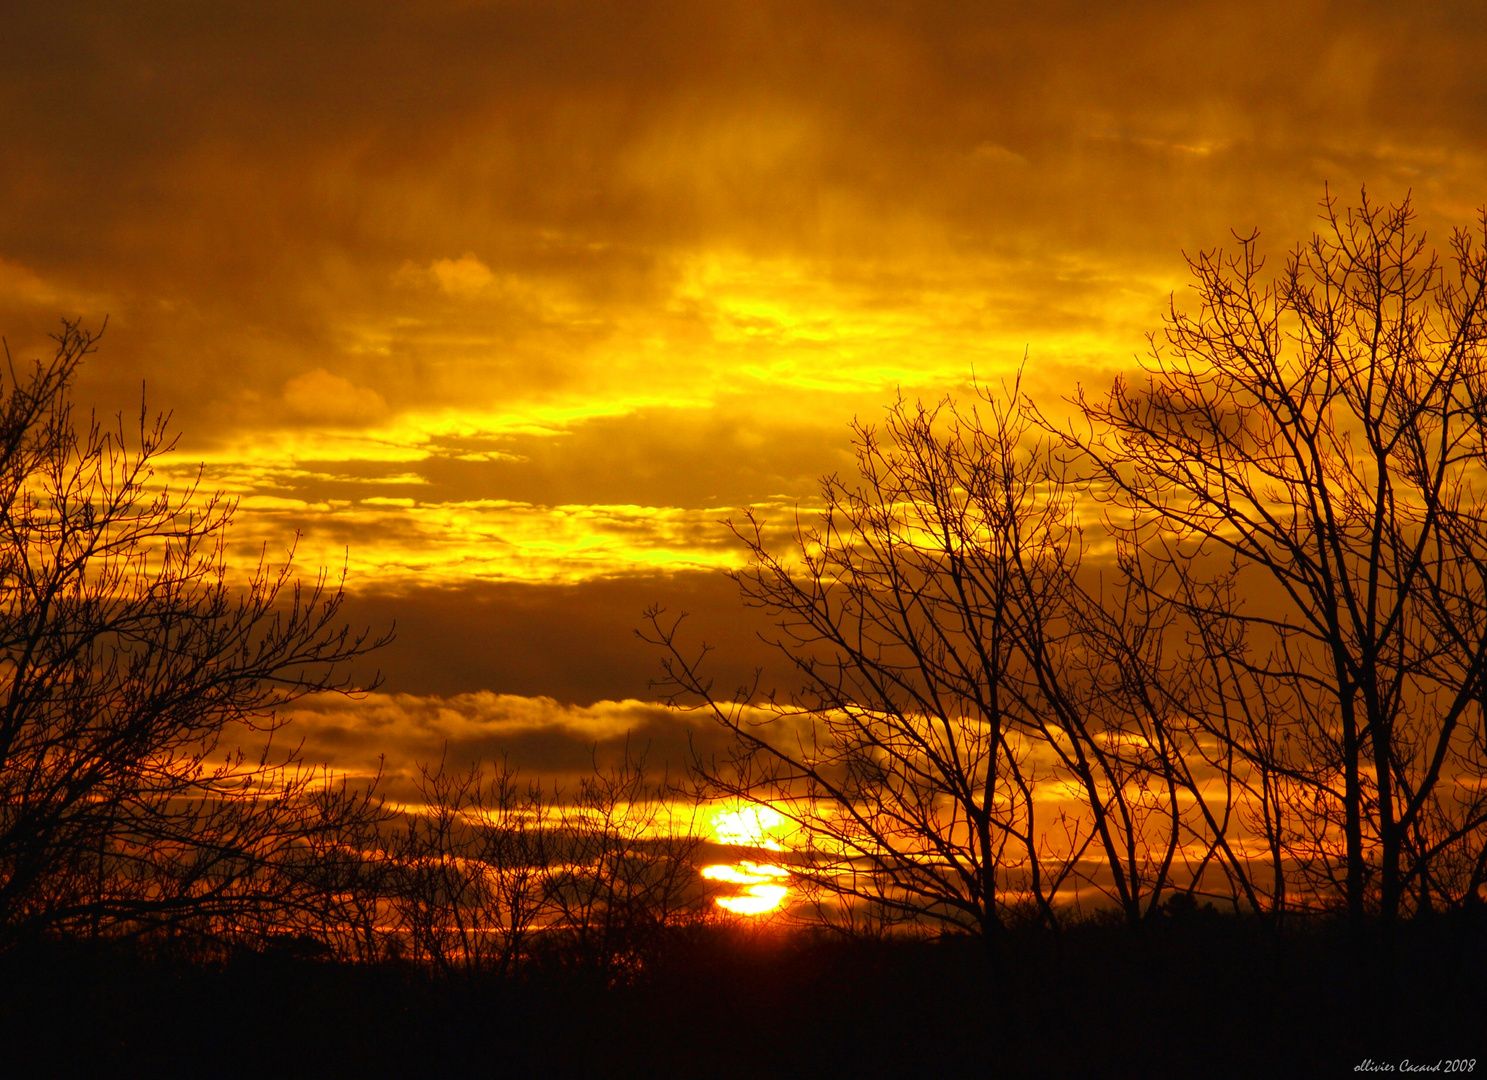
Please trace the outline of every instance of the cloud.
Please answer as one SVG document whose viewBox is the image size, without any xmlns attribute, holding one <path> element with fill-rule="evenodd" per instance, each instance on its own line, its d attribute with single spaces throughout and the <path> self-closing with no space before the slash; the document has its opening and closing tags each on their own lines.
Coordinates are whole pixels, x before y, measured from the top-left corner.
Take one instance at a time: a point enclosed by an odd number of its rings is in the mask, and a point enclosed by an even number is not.
<svg viewBox="0 0 1487 1080">
<path fill-rule="evenodd" d="M 239 503 L 242 513 L 233 527 L 229 560 L 242 569 L 254 567 L 265 544 L 273 551 L 298 535 L 297 555 L 302 567 L 348 566 L 348 586 L 356 590 L 484 581 L 567 583 L 619 574 L 730 568 L 742 564 L 742 547 L 718 522 L 718 510 L 626 505 L 545 506 L 502 500 L 437 501 L 407 497 L 367 496 L 351 504 L 250 496 Z"/>
<path fill-rule="evenodd" d="M 42 309 L 49 318 L 57 311 L 70 315 L 97 309 L 107 303 L 102 298 L 77 291 L 57 282 L 45 279 L 32 268 L 0 258 L 0 293 L 6 305 L 22 309 Z"/>
<path fill-rule="evenodd" d="M 815 2 L 789 6 L 655 4 L 621 18 L 605 5 L 370 5 L 349 21 L 338 6 L 315 3 L 166 23 L 101 16 L 90 6 L 53 3 L 16 15 L 0 75 L 6 155 L 0 257 L 31 269 L 56 292 L 107 290 L 120 332 L 96 390 L 129 401 L 144 375 L 198 441 L 276 427 L 284 382 L 320 368 L 377 391 L 400 414 L 497 398 L 520 405 L 607 396 L 645 381 L 697 399 L 742 371 L 785 396 L 809 379 L 875 386 L 958 377 L 992 340 L 1007 363 L 1029 342 L 1045 358 L 1076 349 L 1119 361 L 1158 316 L 1165 283 L 1180 279 L 1180 250 L 1222 240 L 1230 226 L 1269 225 L 1285 240 L 1307 228 L 1324 178 L 1346 192 L 1364 177 L 1396 194 L 1411 184 L 1428 211 L 1478 200 L 1484 145 L 1479 25 L 1442 9 L 1406 17 L 1369 5 L 1342 12 L 1305 5 L 1141 4 L 1060 13 L 1005 4 L 941 4 L 932 12 Z M 1068 266 L 1099 271 L 1092 288 L 1059 288 Z M 1080 342 L 1059 330 L 1074 317 L 1090 331 Z"/>
<path fill-rule="evenodd" d="M 704 641 L 714 647 L 708 663 L 720 686 L 730 689 L 751 681 L 757 667 L 766 667 L 765 690 L 774 685 L 772 672 L 792 679 L 758 637 L 773 629 L 768 616 L 742 606 L 736 584 L 717 572 L 679 572 L 670 574 L 628 575 L 564 584 L 495 582 L 425 583 L 409 589 L 357 592 L 348 597 L 341 614 L 352 626 L 381 632 L 396 626 L 396 639 L 382 651 L 365 658 L 352 674 L 364 686 L 380 671 L 385 692 L 449 697 L 482 690 L 586 704 L 605 699 L 653 699 L 652 681 L 661 677 L 660 652 L 637 637 L 646 608 L 659 604 L 673 616 L 689 611 L 683 634 L 694 647 Z"/>
<path fill-rule="evenodd" d="M 467 253 L 458 259 L 443 258 L 432 261 L 426 270 L 421 270 L 406 262 L 395 277 L 395 281 L 432 286 L 452 296 L 465 298 L 477 296 L 492 286 L 495 281 L 495 274 L 472 253 Z"/>
<path fill-rule="evenodd" d="M 302 759 L 354 777 L 383 776 L 382 790 L 395 798 L 409 798 L 420 766 L 461 768 L 504 760 L 530 778 L 571 788 L 576 778 L 623 760 L 627 752 L 634 758 L 643 757 L 658 780 L 664 772 L 681 780 L 693 748 L 707 753 L 721 746 L 721 737 L 701 714 L 680 712 L 653 701 L 598 701 L 586 706 L 566 705 L 553 699 L 481 692 L 448 697 L 372 694 L 356 699 L 328 696 L 304 701 L 281 716 L 289 725 L 279 734 L 301 746 Z"/>
<path fill-rule="evenodd" d="M 201 473 L 203 486 L 236 495 L 242 512 L 233 529 L 234 552 L 253 565 L 262 546 L 280 550 L 298 532 L 302 565 L 341 565 L 348 560 L 357 590 L 477 580 L 569 582 L 606 576 L 740 566 L 743 550 L 721 522 L 745 504 L 760 508 L 779 528 L 792 527 L 797 506 L 811 512 L 821 474 L 852 469 L 848 430 L 756 415 L 757 403 L 737 402 L 700 415 L 690 410 L 645 409 L 624 417 L 597 417 L 554 431 L 396 438 L 375 429 L 343 435 L 335 444 L 323 438 L 304 448 L 288 443 L 244 447 L 203 463 L 185 452 L 163 462 L 159 479 L 185 484 Z M 345 461 L 299 460 L 299 455 L 335 452 Z M 696 455 L 698 443 L 712 443 L 713 453 Z M 646 496 L 667 502 L 637 503 Z"/>
<path fill-rule="evenodd" d="M 388 405 L 379 393 L 368 388 L 355 386 L 347 379 L 330 373 L 323 368 L 316 369 L 289 379 L 284 385 L 281 395 L 284 405 L 293 416 L 332 425 L 368 426 L 385 417 Z"/>
</svg>

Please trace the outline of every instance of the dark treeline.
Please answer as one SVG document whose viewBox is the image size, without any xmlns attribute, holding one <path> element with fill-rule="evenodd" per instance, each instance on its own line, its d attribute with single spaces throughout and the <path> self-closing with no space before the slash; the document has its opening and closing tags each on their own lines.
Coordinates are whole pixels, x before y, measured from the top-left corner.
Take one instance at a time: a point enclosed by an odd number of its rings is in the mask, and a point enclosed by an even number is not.
<svg viewBox="0 0 1487 1080">
<path fill-rule="evenodd" d="M 1363 1061 L 1427 1064 L 1453 1058 L 1482 1068 L 1481 1016 L 1487 1004 L 1487 926 L 1447 915 L 1405 925 L 1392 969 L 1358 976 L 1339 926 L 1289 932 L 1283 942 L 1251 920 L 1187 912 L 1154 917 L 1139 937 L 1105 920 L 1068 924 L 1057 941 L 1030 927 L 1008 931 L 1002 964 L 992 973 L 977 942 L 966 936 L 856 940 L 804 930 L 776 932 L 697 925 L 654 953 L 645 976 L 617 984 L 565 968 L 529 968 L 517 977 L 466 971 L 447 975 L 403 960 L 344 965 L 302 955 L 288 944 L 225 954 L 210 964 L 83 942 L 40 944 L 0 957 L 0 1032 L 9 1066 L 29 1075 L 198 1072 L 305 1075 L 796 1076 L 1021 1076 L 1286 1077 L 1350 1075 Z M 1380 979 L 1387 979 L 1392 1001 L 1380 1009 Z"/>
<path fill-rule="evenodd" d="M 315 945 L 356 961 L 403 960 L 441 973 L 472 972 L 514 975 L 526 968 L 558 966 L 612 981 L 624 981 L 649 964 L 670 939 L 710 916 L 710 891 L 699 875 L 698 856 L 704 842 L 688 813 L 673 821 L 673 810 L 689 808 L 676 784 L 652 781 L 644 758 L 632 756 L 627 749 L 622 761 L 580 778 L 572 791 L 523 782 L 506 764 L 490 772 L 478 764 L 460 772 L 423 769 L 417 787 L 423 803 L 393 817 L 357 844 L 341 879 L 327 883 L 324 923 L 309 930 Z"/>
</svg>

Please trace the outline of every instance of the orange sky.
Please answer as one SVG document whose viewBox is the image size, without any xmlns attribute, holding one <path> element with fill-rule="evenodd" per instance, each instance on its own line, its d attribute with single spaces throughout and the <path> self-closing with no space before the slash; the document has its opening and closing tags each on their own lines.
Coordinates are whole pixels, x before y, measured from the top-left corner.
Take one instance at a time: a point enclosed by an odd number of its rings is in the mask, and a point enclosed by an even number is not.
<svg viewBox="0 0 1487 1080">
<path fill-rule="evenodd" d="M 78 396 L 108 411 L 137 406 L 140 384 L 184 436 L 172 466 L 240 496 L 239 548 L 282 548 L 298 528 L 306 567 L 349 560 L 354 619 L 399 623 L 399 642 L 381 657 L 390 697 L 315 713 L 311 749 L 347 767 L 364 768 L 376 752 L 485 754 L 515 738 L 539 766 L 567 767 L 584 744 L 639 729 L 679 753 L 685 729 L 645 703 L 655 660 L 630 634 L 647 602 L 685 606 L 748 667 L 746 626 L 717 570 L 738 558 L 714 523 L 739 505 L 809 503 L 817 475 L 849 466 L 846 421 L 875 414 L 896 388 L 930 396 L 1010 372 L 1028 354 L 1028 387 L 1046 403 L 1124 367 L 1184 279 L 1182 255 L 1259 224 L 1278 250 L 1309 232 L 1323 188 L 1395 199 L 1410 189 L 1437 241 L 1487 199 L 1487 21 L 1476 4 L 1172 4 L 419 2 L 409 3 L 24 4 L 8 9 L 0 54 L 0 327 L 17 357 L 35 356 L 62 315 L 110 325 Z"/>
</svg>

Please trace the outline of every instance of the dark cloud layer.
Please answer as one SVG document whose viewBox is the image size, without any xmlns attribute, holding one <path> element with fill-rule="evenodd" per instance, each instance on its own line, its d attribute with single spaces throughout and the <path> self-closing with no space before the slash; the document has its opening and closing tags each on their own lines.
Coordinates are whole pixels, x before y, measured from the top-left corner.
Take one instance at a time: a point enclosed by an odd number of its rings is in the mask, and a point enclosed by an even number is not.
<svg viewBox="0 0 1487 1080">
<path fill-rule="evenodd" d="M 1412 186 L 1430 211 L 1455 215 L 1480 202 L 1487 75 L 1478 63 L 1485 22 L 1470 3 L 1404 9 L 1395 4 L 740 4 L 26 4 L 10 11 L 0 57 L 1 257 L 39 276 L 44 287 L 4 306 L 11 337 L 33 336 L 62 310 L 116 316 L 112 360 L 91 377 L 125 397 L 149 374 L 185 422 L 284 423 L 270 408 L 283 384 L 309 366 L 325 366 L 403 406 L 469 393 L 472 368 L 441 347 L 463 337 L 480 341 L 479 381 L 538 395 L 583 379 L 586 368 L 564 362 L 621 334 L 625 316 L 670 297 L 680 255 L 719 247 L 806 260 L 823 280 L 878 276 L 896 304 L 934 279 L 934 262 L 993 256 L 1075 290 L 1090 261 L 1171 268 L 1177 250 L 1222 240 L 1228 227 L 1263 223 L 1289 238 L 1305 227 L 1324 180 L 1349 193 L 1364 179 L 1392 197 Z M 476 312 L 413 301 L 396 272 L 469 252 L 515 289 Z M 1063 308 L 1038 288 L 1016 322 L 1030 338 Z M 379 354 L 355 333 L 400 308 L 423 327 L 388 330 Z M 580 313 L 563 319 L 542 298 Z"/>
<path fill-rule="evenodd" d="M 378 694 L 354 699 L 327 697 L 304 703 L 289 714 L 286 732 L 294 737 L 302 759 L 360 779 L 381 776 L 377 789 L 395 800 L 417 802 L 417 779 L 422 769 L 458 771 L 502 763 L 519 770 L 527 778 L 555 784 L 571 795 L 578 779 L 625 764 L 644 766 L 649 780 L 684 782 L 690 762 L 726 753 L 722 730 L 702 716 L 635 700 L 597 702 L 587 707 L 568 706 L 548 697 L 527 698 L 481 693 L 444 698 Z"/>
<path fill-rule="evenodd" d="M 694 645 L 704 641 L 717 649 L 710 664 L 720 687 L 733 688 L 749 679 L 755 668 L 772 661 L 756 635 L 769 629 L 768 619 L 741 606 L 736 585 L 721 574 L 696 573 L 662 577 L 627 577 L 566 586 L 516 584 L 418 590 L 390 595 L 355 594 L 343 611 L 351 623 L 382 629 L 396 623 L 397 641 L 369 659 L 361 674 L 380 669 L 387 693 L 448 696 L 487 690 L 506 695 L 542 696 L 586 706 L 601 700 L 654 699 L 651 681 L 661 678 L 661 651 L 638 638 L 636 630 L 649 630 L 642 612 L 656 604 L 673 616 L 688 612 L 687 635 Z"/>
</svg>

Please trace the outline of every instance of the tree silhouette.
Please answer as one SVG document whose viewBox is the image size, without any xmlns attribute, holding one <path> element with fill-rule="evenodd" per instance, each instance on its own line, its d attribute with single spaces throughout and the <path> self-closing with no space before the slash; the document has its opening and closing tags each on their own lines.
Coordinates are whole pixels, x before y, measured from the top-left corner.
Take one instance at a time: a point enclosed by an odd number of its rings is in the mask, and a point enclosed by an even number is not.
<svg viewBox="0 0 1487 1080">
<path fill-rule="evenodd" d="M 522 781 L 506 760 L 491 769 L 478 762 L 463 770 L 422 767 L 418 784 L 421 806 L 407 808 L 402 825 L 386 841 L 385 860 L 394 868 L 384 894 L 387 910 L 384 949 L 405 949 L 409 959 L 441 971 L 514 973 L 536 955 L 606 979 L 624 979 L 655 953 L 670 930 L 706 905 L 708 893 L 694 863 L 702 840 L 688 814 L 684 821 L 674 813 L 687 794 L 667 778 L 652 779 L 643 753 L 633 753 L 627 743 L 622 759 L 606 767 L 598 764 L 570 790 Z"/>
<path fill-rule="evenodd" d="M 70 380 L 97 338 L 68 322 L 51 359 L 12 379 L 0 395 L 0 941 L 36 932 L 140 933 L 161 928 L 207 935 L 280 932 L 311 916 L 328 895 L 323 854 L 345 836 L 363 834 L 381 813 L 370 793 L 335 784 L 272 746 L 276 709 L 307 694 L 351 688 L 342 665 L 388 639 L 353 634 L 336 620 L 343 595 L 321 576 L 308 587 L 262 562 L 249 580 L 234 586 L 225 565 L 225 543 L 234 505 L 220 496 L 158 484 L 152 464 L 173 445 L 163 418 L 140 417 L 137 433 L 75 420 L 70 403 Z"/>
<path fill-rule="evenodd" d="M 985 391 L 971 407 L 894 404 L 882 429 L 856 426 L 857 482 L 826 478 L 819 521 L 798 525 L 789 552 L 775 553 L 764 524 L 752 515 L 736 532 L 751 553 L 751 567 L 736 575 L 745 602 L 774 616 L 779 633 L 769 639 L 800 679 L 794 688 L 760 697 L 749 687 L 729 701 L 715 695 L 701 668 L 705 653 L 685 650 L 674 622 L 652 610 L 649 639 L 666 649 L 664 686 L 676 702 L 701 703 L 732 735 L 736 751 L 730 760 L 699 762 L 705 785 L 716 794 L 771 804 L 798 832 L 800 884 L 821 902 L 820 915 L 847 928 L 928 922 L 990 935 L 1015 911 L 1056 924 L 1055 899 L 1076 882 L 1104 893 L 1134 922 L 1153 912 L 1195 839 L 1204 863 L 1217 841 L 1197 802 L 1178 798 L 1195 790 L 1161 703 L 1162 634 L 1137 594 L 1112 593 L 1082 568 L 1085 543 L 1076 518 L 1071 474 L 1016 388 L 1004 397 Z"/>
<path fill-rule="evenodd" d="M 775 646 L 799 681 L 786 691 L 718 696 L 673 620 L 652 609 L 647 637 L 665 650 L 663 683 L 675 703 L 707 709 L 734 738 L 731 758 L 698 763 L 712 792 L 774 805 L 798 830 L 801 881 L 843 922 L 939 924 L 991 934 L 1018 904 L 1057 924 L 1055 902 L 1070 884 L 1095 886 L 1135 923 L 1158 911 L 1164 893 L 1225 892 L 1235 905 L 1275 917 L 1343 905 L 1353 920 L 1476 900 L 1487 870 L 1487 374 L 1483 367 L 1487 250 L 1466 230 L 1453 234 L 1450 272 L 1413 231 L 1410 203 L 1380 209 L 1365 197 L 1352 211 L 1324 200 L 1325 233 L 1293 252 L 1279 281 L 1264 283 L 1256 236 L 1241 237 L 1238 254 L 1204 253 L 1191 261 L 1200 303 L 1194 315 L 1173 306 L 1137 389 L 1122 378 L 1106 397 L 1079 396 L 1080 424 L 1055 427 L 1014 389 L 1004 399 L 983 391 L 972 407 L 893 405 L 882 430 L 856 425 L 858 480 L 825 479 L 818 523 L 800 524 L 784 553 L 753 514 L 736 530 L 751 558 L 737 578 L 744 601 L 776 619 Z"/>
<path fill-rule="evenodd" d="M 1448 267 L 1413 229 L 1411 203 L 1379 207 L 1364 194 L 1360 207 L 1344 210 L 1330 194 L 1323 203 L 1325 231 L 1292 252 L 1278 281 L 1265 282 L 1255 234 L 1240 237 L 1237 253 L 1207 252 L 1190 261 L 1201 306 L 1195 315 L 1173 308 L 1138 386 L 1120 380 L 1104 400 L 1080 399 L 1090 428 L 1067 436 L 1093 465 L 1092 490 L 1122 508 L 1121 534 L 1152 602 L 1181 613 L 1199 646 L 1193 661 L 1208 672 L 1206 700 L 1192 703 L 1221 767 L 1250 790 L 1249 815 L 1270 849 L 1271 885 L 1249 884 L 1265 905 L 1284 910 L 1288 878 L 1313 897 L 1341 897 L 1355 922 L 1372 909 L 1391 922 L 1411 894 L 1418 907 L 1473 898 L 1483 882 L 1487 760 L 1483 714 L 1487 693 L 1487 376 L 1483 366 L 1487 249 L 1466 229 L 1453 233 Z"/>
<path fill-rule="evenodd" d="M 511 972 L 524 956 L 528 939 L 545 916 L 552 890 L 549 880 L 556 855 L 554 810 L 539 784 L 521 785 L 517 772 L 504 761 L 490 774 L 478 763 L 463 771 L 422 767 L 417 787 L 423 806 L 406 812 L 403 827 L 388 844 L 388 854 L 397 871 L 388 894 L 394 914 L 391 931 L 406 941 L 410 958 L 446 973 L 458 969 Z"/>
</svg>

